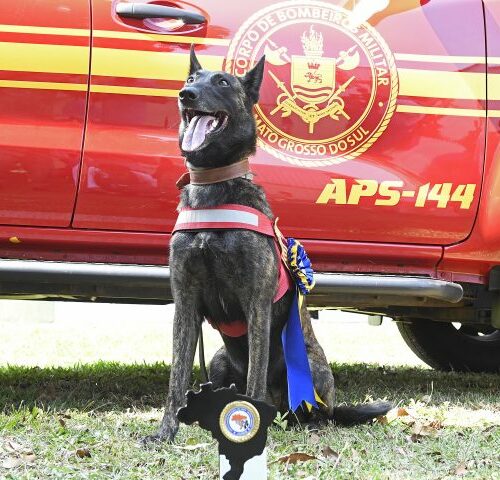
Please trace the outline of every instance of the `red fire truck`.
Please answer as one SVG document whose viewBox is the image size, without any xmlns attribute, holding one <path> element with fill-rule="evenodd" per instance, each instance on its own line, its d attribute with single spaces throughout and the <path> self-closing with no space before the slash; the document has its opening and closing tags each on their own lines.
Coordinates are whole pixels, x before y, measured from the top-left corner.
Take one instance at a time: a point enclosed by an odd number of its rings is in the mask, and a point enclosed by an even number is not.
<svg viewBox="0 0 500 480">
<path fill-rule="evenodd" d="M 336 308 L 394 318 L 408 346 L 431 366 L 442 369 L 498 371 L 500 367 L 500 0 L 319 0 L 230 2 L 223 0 L 18 0 L 0 3 L 0 293 L 3 298 L 35 298 L 157 303 L 170 301 L 168 258 L 169 236 L 175 221 L 178 192 L 174 184 L 185 168 L 178 146 L 177 93 L 186 78 L 189 49 L 193 43 L 202 66 L 242 75 L 265 53 L 266 65 L 261 98 L 255 110 L 259 148 L 251 161 L 257 182 L 263 186 L 284 233 L 301 240 L 312 257 L 318 282 L 309 304 L 314 308 Z"/>
</svg>

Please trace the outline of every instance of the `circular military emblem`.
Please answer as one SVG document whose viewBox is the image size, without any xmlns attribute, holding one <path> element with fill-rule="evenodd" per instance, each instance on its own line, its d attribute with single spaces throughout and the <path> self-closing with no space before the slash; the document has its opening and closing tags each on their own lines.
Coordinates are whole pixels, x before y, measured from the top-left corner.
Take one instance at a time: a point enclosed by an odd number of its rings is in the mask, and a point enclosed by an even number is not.
<svg viewBox="0 0 500 480">
<path fill-rule="evenodd" d="M 393 56 L 384 40 L 367 22 L 355 23 L 350 11 L 328 3 L 304 0 L 278 3 L 259 11 L 247 20 L 238 31 L 231 43 L 225 65 L 226 71 L 240 76 L 245 74 L 262 55 L 266 54 L 266 65 L 259 103 L 256 107 L 256 117 L 259 145 L 274 156 L 297 165 L 313 167 L 338 163 L 356 157 L 368 149 L 380 136 L 386 128 L 395 110 L 398 90 L 398 77 Z"/>
<path fill-rule="evenodd" d="M 260 421 L 260 416 L 257 410 L 251 403 L 244 401 L 235 401 L 228 404 L 221 412 L 219 420 L 220 427 L 223 434 L 226 438 L 233 442 L 240 443 L 245 442 L 253 438 L 259 429 Z"/>
</svg>

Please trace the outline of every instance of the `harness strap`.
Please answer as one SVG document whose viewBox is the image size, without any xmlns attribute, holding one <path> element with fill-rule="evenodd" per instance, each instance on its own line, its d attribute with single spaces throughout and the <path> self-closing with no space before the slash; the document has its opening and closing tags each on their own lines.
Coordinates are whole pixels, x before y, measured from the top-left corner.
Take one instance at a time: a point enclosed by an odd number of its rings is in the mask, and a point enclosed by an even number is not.
<svg viewBox="0 0 500 480">
<path fill-rule="evenodd" d="M 253 208 L 234 204 L 225 204 L 220 206 L 200 209 L 182 208 L 179 213 L 173 232 L 190 230 L 195 231 L 224 229 L 228 230 L 233 229 L 242 229 L 254 231 L 270 237 L 275 237 L 273 222 L 265 215 L 261 212 Z"/>
</svg>

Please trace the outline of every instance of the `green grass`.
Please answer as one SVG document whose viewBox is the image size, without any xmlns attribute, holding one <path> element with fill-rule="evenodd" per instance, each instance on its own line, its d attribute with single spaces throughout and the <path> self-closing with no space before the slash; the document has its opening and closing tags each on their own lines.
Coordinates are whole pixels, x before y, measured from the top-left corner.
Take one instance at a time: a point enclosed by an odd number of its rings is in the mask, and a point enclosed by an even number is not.
<svg viewBox="0 0 500 480">
<path fill-rule="evenodd" d="M 161 417 L 161 408 L 167 387 L 168 367 L 163 364 L 129 365 L 105 362 L 73 367 L 49 368 L 9 366 L 0 369 L 0 479 L 217 479 L 218 461 L 216 446 L 209 435 L 196 426 L 182 427 L 175 444 L 145 449 L 137 441 L 155 429 Z M 390 422 L 352 428 L 326 427 L 316 431 L 300 426 L 284 432 L 279 426 L 272 427 L 268 444 L 270 479 L 453 479 L 500 479 L 500 396 L 498 375 L 440 373 L 420 368 L 333 364 L 333 370 L 337 381 L 338 401 L 364 401 L 367 397 L 388 399 L 407 410 L 410 415 L 396 418 Z M 278 458 L 296 452 L 303 452 L 316 456 L 315 460 L 293 464 L 277 462 Z M 329 447 L 340 456 L 329 454 L 324 447 Z M 199 374 L 194 370 L 193 385 Z"/>
<path fill-rule="evenodd" d="M 138 440 L 154 431 L 162 417 L 162 406 L 168 385 L 168 367 L 162 362 L 171 359 L 172 306 L 152 306 L 0 301 L 0 328 L 2 335 L 0 354 L 0 480 L 67 479 L 166 480 L 216 479 L 218 468 L 217 449 L 210 435 L 195 426 L 181 428 L 175 444 L 149 449 L 141 447 Z M 387 425 L 378 424 L 347 429 L 332 427 L 309 431 L 304 426 L 285 431 L 276 426 L 271 430 L 268 445 L 270 479 L 335 479 L 364 480 L 393 479 L 500 479 L 500 379 L 499 375 L 445 374 L 421 368 L 422 364 L 403 343 L 393 322 L 386 322 L 380 327 L 368 327 L 360 316 L 324 312 L 313 324 L 333 368 L 336 379 L 338 402 L 360 402 L 368 398 L 386 398 L 407 409 L 411 416 L 397 418 Z M 293 452 L 305 452 L 318 458 L 311 461 L 287 465 L 276 460 Z M 207 360 L 217 349 L 221 342 L 216 332 L 207 326 L 205 332 Z M 192 384 L 199 378 L 196 368 Z M 328 447 L 341 456 L 329 454 Z M 415 435 L 421 428 L 426 435 Z M 369 366 L 358 362 L 373 362 Z"/>
</svg>

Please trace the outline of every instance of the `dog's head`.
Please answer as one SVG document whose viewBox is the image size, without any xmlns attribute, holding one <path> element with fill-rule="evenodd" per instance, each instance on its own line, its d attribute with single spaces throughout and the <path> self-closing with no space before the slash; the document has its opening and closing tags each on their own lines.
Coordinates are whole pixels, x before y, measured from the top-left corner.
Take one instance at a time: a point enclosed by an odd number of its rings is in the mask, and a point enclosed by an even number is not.
<svg viewBox="0 0 500 480">
<path fill-rule="evenodd" d="M 264 57 L 243 77 L 237 77 L 222 71 L 209 71 L 203 70 L 191 46 L 189 74 L 184 86 L 179 93 L 179 106 L 181 118 L 179 141 L 182 152 L 189 163 L 198 168 L 213 168 L 231 164 L 247 156 L 255 151 L 256 137 L 255 122 L 252 112 L 253 107 L 259 98 L 259 91 L 262 80 L 265 61 Z"/>
</svg>

